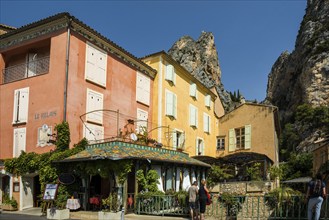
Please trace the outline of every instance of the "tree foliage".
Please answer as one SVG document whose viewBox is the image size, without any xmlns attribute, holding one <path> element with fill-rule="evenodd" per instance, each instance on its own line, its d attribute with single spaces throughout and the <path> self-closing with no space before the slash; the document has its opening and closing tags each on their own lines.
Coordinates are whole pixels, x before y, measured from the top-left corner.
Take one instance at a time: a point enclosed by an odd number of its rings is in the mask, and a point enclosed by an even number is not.
<svg viewBox="0 0 329 220">
<path fill-rule="evenodd" d="M 231 176 L 234 176 L 229 173 L 227 168 L 223 168 L 219 166 L 215 165 L 213 165 L 209 171 L 207 178 L 207 183 L 209 187 L 213 187 L 214 186 L 218 183 L 223 181 L 224 180 L 233 177 Z"/>
</svg>

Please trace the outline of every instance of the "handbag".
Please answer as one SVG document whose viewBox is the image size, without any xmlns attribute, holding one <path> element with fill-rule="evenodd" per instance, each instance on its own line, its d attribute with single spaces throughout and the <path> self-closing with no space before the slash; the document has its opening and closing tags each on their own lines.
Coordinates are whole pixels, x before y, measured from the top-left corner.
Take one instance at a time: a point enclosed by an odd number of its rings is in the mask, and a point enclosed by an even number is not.
<svg viewBox="0 0 329 220">
<path fill-rule="evenodd" d="M 210 205 L 212 202 L 210 193 L 206 191 L 207 200 L 206 201 L 206 205 Z"/>
</svg>

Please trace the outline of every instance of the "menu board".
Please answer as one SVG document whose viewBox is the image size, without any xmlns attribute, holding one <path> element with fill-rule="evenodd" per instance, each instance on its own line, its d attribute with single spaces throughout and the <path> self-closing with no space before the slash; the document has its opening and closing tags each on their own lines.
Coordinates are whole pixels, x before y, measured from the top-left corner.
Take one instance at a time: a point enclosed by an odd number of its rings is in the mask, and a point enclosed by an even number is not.
<svg viewBox="0 0 329 220">
<path fill-rule="evenodd" d="M 46 184 L 46 186 L 45 191 L 43 196 L 43 200 L 53 200 L 55 199 L 57 194 L 58 184 Z"/>
</svg>

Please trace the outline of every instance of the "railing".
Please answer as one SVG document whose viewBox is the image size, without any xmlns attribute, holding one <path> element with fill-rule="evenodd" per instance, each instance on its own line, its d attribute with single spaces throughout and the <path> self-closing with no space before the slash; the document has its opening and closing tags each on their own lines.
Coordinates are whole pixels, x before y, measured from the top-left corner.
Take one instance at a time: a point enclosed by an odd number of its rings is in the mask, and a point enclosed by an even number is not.
<svg viewBox="0 0 329 220">
<path fill-rule="evenodd" d="M 18 80 L 48 73 L 49 69 L 49 65 L 50 57 L 48 56 L 26 63 L 20 64 L 3 69 L 2 72 L 3 77 L 2 84 L 13 82 Z"/>
<path fill-rule="evenodd" d="M 212 204 L 206 207 L 206 216 L 216 219 L 243 219 L 247 220 L 260 219 L 280 219 L 291 220 L 296 219 L 303 220 L 307 220 L 307 204 L 304 200 L 304 196 L 294 196 L 287 202 L 278 202 L 274 197 L 262 196 L 239 196 L 235 197 L 235 201 L 238 201 L 233 205 L 224 204 L 215 194 L 212 199 Z M 169 195 L 164 196 L 138 197 L 136 199 L 136 207 L 135 211 L 137 214 L 160 215 L 189 216 L 188 198 L 181 200 L 175 196 Z M 328 200 L 324 200 L 321 210 L 321 215 L 320 219 L 323 220 L 329 219 L 329 213 Z"/>
</svg>

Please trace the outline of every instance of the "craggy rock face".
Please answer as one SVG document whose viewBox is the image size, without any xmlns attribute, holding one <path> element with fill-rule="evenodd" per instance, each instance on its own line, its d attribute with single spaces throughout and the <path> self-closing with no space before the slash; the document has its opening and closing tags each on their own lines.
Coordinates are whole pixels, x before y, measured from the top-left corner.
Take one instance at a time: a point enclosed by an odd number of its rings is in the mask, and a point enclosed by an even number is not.
<svg viewBox="0 0 329 220">
<path fill-rule="evenodd" d="M 217 50 L 215 45 L 214 38 L 213 34 L 209 32 L 202 32 L 198 40 L 196 41 L 188 36 L 183 36 L 176 42 L 174 44 L 168 52 L 171 57 L 187 70 L 208 88 L 215 86 L 217 92 L 224 106 L 225 110 L 228 110 L 232 101 L 229 95 L 225 90 L 221 81 L 221 72 L 219 64 Z"/>
<path fill-rule="evenodd" d="M 268 78 L 267 93 L 266 101 L 279 107 L 281 119 L 289 119 L 289 118 L 298 105 L 305 103 L 315 106 L 324 105 L 329 105 L 329 0 L 308 0 L 307 8 L 295 43 L 295 50 L 291 53 L 283 52 L 273 66 Z"/>
</svg>

